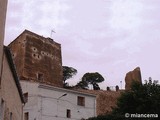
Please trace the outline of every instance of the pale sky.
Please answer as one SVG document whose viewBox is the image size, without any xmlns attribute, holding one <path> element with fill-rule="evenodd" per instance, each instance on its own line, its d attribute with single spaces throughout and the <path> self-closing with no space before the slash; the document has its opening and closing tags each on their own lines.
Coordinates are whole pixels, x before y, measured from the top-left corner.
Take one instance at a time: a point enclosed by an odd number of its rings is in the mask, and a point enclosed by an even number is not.
<svg viewBox="0 0 160 120">
<path fill-rule="evenodd" d="M 30 1 L 26 0 L 8 0 L 8 9 L 6 25 L 5 45 L 7 45 L 17 37 L 22 32 L 26 29 L 46 37 L 51 37 L 62 46 L 62 59 L 63 65 L 73 67 L 78 70 L 78 74 L 71 80 L 69 80 L 70 85 L 76 84 L 86 72 L 98 72 L 105 78 L 105 82 L 101 83 L 101 88 L 106 89 L 106 86 L 111 86 L 120 85 L 120 81 L 123 81 L 123 88 L 124 86 L 124 80 L 126 73 L 132 70 L 138 66 L 141 68 L 142 78 L 144 80 L 150 77 L 156 80 L 160 80 L 160 56 L 157 51 L 160 51 L 160 13 L 159 15 L 160 7 L 160 0 L 34 0 Z M 51 29 L 56 32 L 51 35 Z"/>
</svg>

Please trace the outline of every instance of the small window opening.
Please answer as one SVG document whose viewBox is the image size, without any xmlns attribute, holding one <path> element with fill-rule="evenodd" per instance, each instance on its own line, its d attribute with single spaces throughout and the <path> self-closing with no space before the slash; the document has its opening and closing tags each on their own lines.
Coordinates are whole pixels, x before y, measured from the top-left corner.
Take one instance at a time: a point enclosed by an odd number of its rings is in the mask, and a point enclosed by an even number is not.
<svg viewBox="0 0 160 120">
<path fill-rule="evenodd" d="M 36 57 L 36 54 L 33 54 L 34 57 Z"/>
<path fill-rule="evenodd" d="M 24 120 L 29 120 L 29 112 L 25 112 L 27 113 L 24 113 Z"/>
<path fill-rule="evenodd" d="M 38 79 L 41 83 L 43 81 L 44 77 L 42 73 L 38 73 Z"/>
<path fill-rule="evenodd" d="M 41 54 L 44 55 L 44 52 L 42 50 Z"/>
<path fill-rule="evenodd" d="M 37 51 L 37 48 L 33 47 L 32 49 L 33 51 Z"/>
<path fill-rule="evenodd" d="M 85 106 L 85 97 L 78 96 L 77 99 L 77 105 L 81 106 Z"/>
<path fill-rule="evenodd" d="M 28 101 L 28 92 L 23 94 L 25 99 L 26 104 Z"/>
<path fill-rule="evenodd" d="M 38 58 L 40 58 L 40 55 L 38 55 Z"/>
<path fill-rule="evenodd" d="M 12 120 L 12 112 L 10 112 L 10 120 Z"/>
<path fill-rule="evenodd" d="M 72 110 L 68 109 L 67 109 L 66 113 L 67 111 L 66 116 L 67 118 L 71 118 L 71 111 Z"/>
<path fill-rule="evenodd" d="M 1 99 L 0 102 L 0 119 L 4 120 L 2 119 L 4 119 L 4 112 L 5 108 L 4 110 L 5 106 L 5 103 L 3 99 Z"/>
</svg>

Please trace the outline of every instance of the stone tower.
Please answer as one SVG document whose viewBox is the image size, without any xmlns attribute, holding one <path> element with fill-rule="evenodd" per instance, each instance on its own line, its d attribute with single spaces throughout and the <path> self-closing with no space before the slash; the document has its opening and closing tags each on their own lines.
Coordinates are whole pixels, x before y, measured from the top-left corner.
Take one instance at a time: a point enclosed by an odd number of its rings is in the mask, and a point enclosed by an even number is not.
<svg viewBox="0 0 160 120">
<path fill-rule="evenodd" d="M 55 86 L 60 87 L 64 86 L 63 85 L 62 74 L 62 66 L 61 49 L 61 45 L 57 43 L 50 38 L 46 38 L 42 36 L 36 34 L 27 30 L 26 30 L 18 36 L 14 41 L 9 44 L 9 47 L 12 53 L 13 58 L 15 63 L 18 75 L 21 81 L 22 80 L 30 81 L 34 82 L 38 82 Z"/>
<path fill-rule="evenodd" d="M 126 82 L 125 86 L 125 90 L 130 90 L 131 88 L 132 82 L 135 81 L 142 83 L 141 72 L 140 67 L 135 68 L 134 70 L 127 73 L 125 79 L 125 84 Z"/>
<path fill-rule="evenodd" d="M 7 0 L 0 0 L 0 72 L 1 74 L 2 62 L 3 48 L 4 41 L 5 27 L 6 16 L 7 6 Z"/>
</svg>

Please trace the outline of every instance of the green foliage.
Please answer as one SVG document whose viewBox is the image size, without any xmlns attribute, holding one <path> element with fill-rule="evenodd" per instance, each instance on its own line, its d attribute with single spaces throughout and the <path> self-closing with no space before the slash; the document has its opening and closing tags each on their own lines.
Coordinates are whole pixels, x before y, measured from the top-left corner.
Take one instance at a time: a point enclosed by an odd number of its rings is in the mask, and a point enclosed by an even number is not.
<svg viewBox="0 0 160 120">
<path fill-rule="evenodd" d="M 112 113 L 108 115 L 100 116 L 93 118 L 87 119 L 90 120 L 129 120 L 129 119 L 133 120 L 137 120 L 139 118 L 125 118 L 125 113 L 136 114 L 136 113 L 141 114 L 156 114 L 160 115 L 160 85 L 156 83 L 158 82 L 156 81 L 152 82 L 152 80 L 150 80 L 144 84 L 142 84 L 138 82 L 133 82 L 131 89 L 131 90 L 124 92 L 118 100 L 117 105 L 117 107 L 113 109 Z M 145 120 L 153 120 L 153 118 L 148 118 Z M 155 117 L 154 119 L 156 119 Z"/>
<path fill-rule="evenodd" d="M 66 80 L 73 77 L 73 76 L 77 74 L 77 70 L 75 68 L 66 66 L 63 66 L 63 82 L 65 87 L 67 85 Z"/>
<path fill-rule="evenodd" d="M 155 83 L 151 81 L 147 82 L 143 85 L 137 82 L 133 82 L 131 89 L 131 91 L 126 92 L 118 99 L 117 108 L 113 111 L 124 114 L 125 113 L 153 113 L 151 114 L 155 113 L 160 114 L 160 96 L 160 85 Z"/>
<path fill-rule="evenodd" d="M 88 73 L 84 74 L 83 78 L 82 76 L 82 81 L 86 81 L 91 84 L 103 82 L 104 80 L 103 76 L 97 72 L 93 73 Z"/>
<path fill-rule="evenodd" d="M 96 84 L 104 81 L 104 80 L 103 76 L 97 72 L 93 73 L 87 73 L 83 75 L 82 79 L 76 86 L 80 87 L 84 89 L 87 89 L 89 84 L 91 84 L 92 85 L 94 90 L 99 90 L 100 89 L 98 84 Z"/>
<path fill-rule="evenodd" d="M 76 87 L 79 87 L 83 89 L 88 89 L 88 83 L 85 81 L 81 81 L 77 83 Z"/>
</svg>

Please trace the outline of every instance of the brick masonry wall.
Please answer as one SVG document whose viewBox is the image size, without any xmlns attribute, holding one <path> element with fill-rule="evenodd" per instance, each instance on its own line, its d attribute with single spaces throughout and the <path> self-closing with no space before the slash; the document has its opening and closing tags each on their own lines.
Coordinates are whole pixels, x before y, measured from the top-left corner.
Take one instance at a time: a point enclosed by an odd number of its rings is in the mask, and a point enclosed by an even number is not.
<svg viewBox="0 0 160 120">
<path fill-rule="evenodd" d="M 45 38 L 29 31 L 25 30 L 19 37 L 12 42 L 9 46 L 12 52 L 15 63 L 18 73 L 19 76 L 21 80 L 26 80 L 30 81 L 39 82 L 47 84 L 52 85 L 59 87 L 61 87 L 63 86 L 62 75 L 62 65 L 61 50 L 61 45 L 55 42 L 51 39 L 49 38 Z"/>
</svg>

